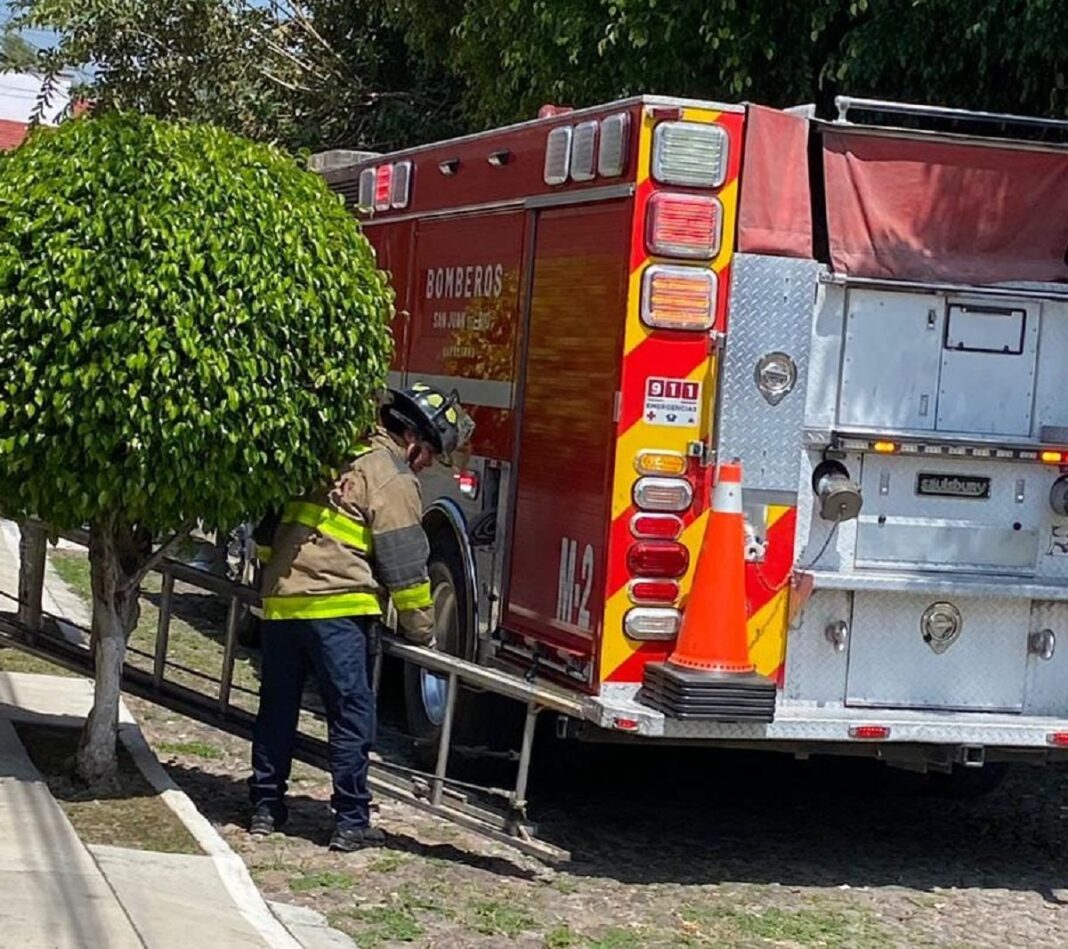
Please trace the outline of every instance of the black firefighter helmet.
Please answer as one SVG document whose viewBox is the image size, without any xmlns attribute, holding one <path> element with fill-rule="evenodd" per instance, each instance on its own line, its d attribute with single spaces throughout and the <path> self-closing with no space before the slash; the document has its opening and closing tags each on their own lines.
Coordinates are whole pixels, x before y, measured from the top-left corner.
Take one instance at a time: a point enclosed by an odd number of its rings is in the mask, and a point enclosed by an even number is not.
<svg viewBox="0 0 1068 949">
<path fill-rule="evenodd" d="M 474 430 L 474 423 L 461 406 L 458 393 L 454 391 L 448 395 L 438 389 L 421 382 L 417 382 L 402 390 L 388 389 L 380 413 L 380 418 L 387 429 L 399 434 L 403 430 L 413 431 L 430 445 L 446 462 L 454 452 L 467 444 Z"/>
</svg>

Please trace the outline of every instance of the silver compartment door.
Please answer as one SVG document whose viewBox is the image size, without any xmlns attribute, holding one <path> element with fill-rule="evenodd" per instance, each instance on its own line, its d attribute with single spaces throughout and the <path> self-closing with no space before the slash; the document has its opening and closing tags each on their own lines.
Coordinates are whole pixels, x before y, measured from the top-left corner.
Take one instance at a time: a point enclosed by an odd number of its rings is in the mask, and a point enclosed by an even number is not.
<svg viewBox="0 0 1068 949">
<path fill-rule="evenodd" d="M 942 355 L 937 420 L 938 431 L 1019 436 L 1028 437 L 1031 433 L 1039 332 L 1039 307 L 1037 303 L 996 300 L 970 301 L 960 297 L 947 300 L 945 342 Z"/>
<path fill-rule="evenodd" d="M 1022 599 L 958 598 L 952 600 L 963 620 L 959 637 L 940 655 L 924 641 L 920 623 L 925 611 L 939 599 L 934 596 L 892 593 L 856 593 L 849 639 L 849 661 L 847 679 L 847 706 L 874 707 L 1020 711 L 1023 704 L 1030 602 Z"/>
<path fill-rule="evenodd" d="M 738 254 L 732 260 L 732 291 L 718 402 L 717 446 L 719 457 L 740 457 L 745 465 L 745 489 L 795 493 L 799 476 L 811 328 L 820 265 L 812 260 Z M 768 397 L 762 393 L 757 372 L 770 359 L 792 363 L 795 375 L 786 392 Z"/>
<path fill-rule="evenodd" d="M 840 425 L 867 429 L 934 430 L 945 313 L 942 299 L 931 295 L 851 289 L 848 296 L 839 414 Z"/>
</svg>

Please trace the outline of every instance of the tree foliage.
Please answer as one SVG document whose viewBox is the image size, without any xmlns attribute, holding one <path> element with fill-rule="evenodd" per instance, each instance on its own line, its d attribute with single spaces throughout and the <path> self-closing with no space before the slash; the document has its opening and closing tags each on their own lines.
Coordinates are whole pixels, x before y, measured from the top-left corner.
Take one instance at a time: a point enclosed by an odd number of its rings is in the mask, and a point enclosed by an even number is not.
<svg viewBox="0 0 1068 949">
<path fill-rule="evenodd" d="M 41 128 L 0 164 L 0 504 L 9 517 L 37 516 L 59 529 L 90 524 L 98 691 L 117 682 L 124 639 L 135 622 L 138 585 L 153 558 L 151 543 L 203 520 L 208 527 L 229 526 L 301 492 L 330 464 L 339 463 L 373 420 L 373 397 L 388 369 L 391 292 L 358 225 L 321 180 L 272 147 L 236 138 L 219 129 L 115 113 L 100 119 L 71 121 L 55 130 Z M 100 731 L 96 746 L 114 744 L 115 703 L 89 719 Z"/>
<path fill-rule="evenodd" d="M 781 106 L 815 101 L 828 113 L 835 94 L 872 95 L 958 106 L 1063 115 L 1068 111 L 1068 95 L 1062 51 L 1068 46 L 1068 19 L 1059 0 L 805 0 L 793 4 L 774 0 L 712 0 L 708 3 L 618 0 L 398 0 L 412 41 L 429 56 L 442 56 L 465 84 L 464 110 L 475 123 L 484 124 L 530 117 L 543 102 L 584 105 L 642 92 L 709 97 L 729 101 L 745 99 Z"/>
<path fill-rule="evenodd" d="M 37 52 L 35 48 L 15 31 L 8 27 L 0 37 L 0 70 L 7 71 L 24 72 L 35 68 L 37 64 Z"/>
<path fill-rule="evenodd" d="M 137 111 L 163 118 L 210 122 L 245 136 L 297 148 L 354 147 L 387 148 L 398 144 L 413 128 L 446 134 L 455 127 L 448 82 L 443 73 L 411 58 L 402 33 L 386 16 L 387 7 L 374 2 L 354 4 L 339 0 L 14 0 L 20 25 L 55 31 L 60 39 L 44 58 L 51 71 L 91 64 L 94 68 L 85 90 L 98 112 L 117 110 Z"/>
</svg>

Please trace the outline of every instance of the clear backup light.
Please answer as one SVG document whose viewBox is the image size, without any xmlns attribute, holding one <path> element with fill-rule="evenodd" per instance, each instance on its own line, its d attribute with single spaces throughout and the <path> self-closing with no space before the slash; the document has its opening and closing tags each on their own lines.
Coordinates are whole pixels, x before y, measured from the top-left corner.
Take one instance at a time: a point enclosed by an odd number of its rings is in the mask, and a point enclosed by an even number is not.
<svg viewBox="0 0 1068 949">
<path fill-rule="evenodd" d="M 654 477 L 642 477 L 636 482 L 633 489 L 633 497 L 636 506 L 646 511 L 671 512 L 681 512 L 690 507 L 693 499 L 693 490 L 689 482 L 683 479 Z"/>
<path fill-rule="evenodd" d="M 601 125 L 598 148 L 598 174 L 603 177 L 615 177 L 623 174 L 627 163 L 630 118 L 628 113 L 618 113 L 604 119 Z"/>
<path fill-rule="evenodd" d="M 642 320 L 646 325 L 656 328 L 705 331 L 713 327 L 717 286 L 717 277 L 712 270 L 690 267 L 654 265 L 647 268 L 643 276 L 642 299 Z"/>
<path fill-rule="evenodd" d="M 384 164 L 375 169 L 375 185 L 374 208 L 380 211 L 389 209 L 391 203 L 392 191 L 393 166 L 389 164 Z"/>
<path fill-rule="evenodd" d="M 563 184 L 567 180 L 570 168 L 571 147 L 573 131 L 571 126 L 563 126 L 552 129 L 547 136 L 544 171 L 543 177 L 546 184 L 553 185 Z"/>
<path fill-rule="evenodd" d="M 595 176 L 596 149 L 598 126 L 597 121 L 589 121 L 578 124 L 574 129 L 571 149 L 570 168 L 570 177 L 577 182 L 583 182 L 593 180 Z"/>
<path fill-rule="evenodd" d="M 646 241 L 648 250 L 652 255 L 696 259 L 712 259 L 720 248 L 722 222 L 722 207 L 717 198 L 711 196 L 667 193 L 662 192 L 653 195 L 648 204 Z"/>
<path fill-rule="evenodd" d="M 404 208 L 408 205 L 410 194 L 412 167 L 411 161 L 405 161 L 394 164 L 393 168 L 391 192 L 391 207 L 395 209 Z"/>
<path fill-rule="evenodd" d="M 654 130 L 652 168 L 653 177 L 661 183 L 694 187 L 720 187 L 726 178 L 728 151 L 728 135 L 720 125 L 680 121 L 659 123 Z"/>
<path fill-rule="evenodd" d="M 367 209 L 372 209 L 374 206 L 376 173 L 374 168 L 367 168 L 362 170 L 359 177 L 358 204 L 360 208 Z"/>
<path fill-rule="evenodd" d="M 636 640 L 672 640 L 677 636 L 681 623 L 681 615 L 677 609 L 658 607 L 635 607 L 628 611 L 624 619 L 624 628 L 627 636 Z"/>
</svg>

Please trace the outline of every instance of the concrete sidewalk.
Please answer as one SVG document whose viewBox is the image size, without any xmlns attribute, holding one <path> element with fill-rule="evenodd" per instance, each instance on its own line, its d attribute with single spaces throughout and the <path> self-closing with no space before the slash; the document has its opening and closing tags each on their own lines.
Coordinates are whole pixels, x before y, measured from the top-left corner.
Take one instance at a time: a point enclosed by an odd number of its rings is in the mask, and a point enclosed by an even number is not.
<svg viewBox="0 0 1068 949">
<path fill-rule="evenodd" d="M 298 949 L 301 945 L 271 913 L 249 880 L 233 886 L 233 865 L 220 864 L 213 840 L 204 840 L 204 827 L 189 827 L 188 814 L 177 813 L 207 852 L 202 855 L 166 854 L 101 846 L 84 846 L 17 738 L 13 722 L 76 726 L 82 722 L 93 692 L 88 680 L 27 674 L 0 673 L 0 893 L 0 926 L 4 944 L 27 949 L 39 947 L 146 947 L 150 949 L 186 949 L 190 944 L 247 949 L 270 947 Z M 137 728 L 123 706 L 120 729 L 125 740 Z M 148 748 L 140 753 L 127 740 L 123 741 L 137 760 Z M 178 812 L 164 792 L 164 801 Z M 225 848 L 234 862 L 239 859 Z"/>
</svg>

